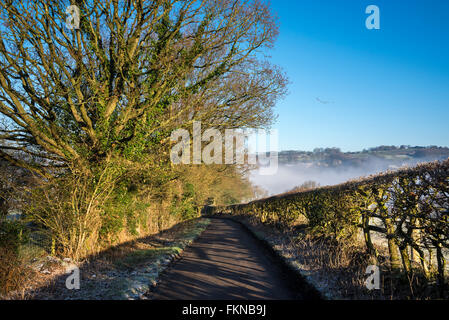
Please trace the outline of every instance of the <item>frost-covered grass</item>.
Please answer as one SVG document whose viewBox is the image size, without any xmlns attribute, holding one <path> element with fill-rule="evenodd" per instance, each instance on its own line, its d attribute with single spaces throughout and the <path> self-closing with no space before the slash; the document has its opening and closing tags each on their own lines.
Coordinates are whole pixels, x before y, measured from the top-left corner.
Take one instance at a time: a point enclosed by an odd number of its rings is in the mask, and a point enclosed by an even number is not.
<svg viewBox="0 0 449 320">
<path fill-rule="evenodd" d="M 67 263 L 59 259 L 48 257 L 44 258 L 44 264 L 38 260 L 34 262 L 34 268 L 37 272 L 36 283 L 25 293 L 12 298 L 20 299 L 81 300 L 125 300 L 146 299 L 145 294 L 149 292 L 151 287 L 157 284 L 158 277 L 183 251 L 191 243 L 206 229 L 211 220 L 202 218 L 181 223 L 170 229 L 153 236 L 147 237 L 111 248 L 93 257 L 78 265 L 80 269 L 80 290 L 68 290 L 64 284 L 70 273 L 66 273 Z M 52 268 L 48 266 L 47 259 L 52 263 Z"/>
</svg>

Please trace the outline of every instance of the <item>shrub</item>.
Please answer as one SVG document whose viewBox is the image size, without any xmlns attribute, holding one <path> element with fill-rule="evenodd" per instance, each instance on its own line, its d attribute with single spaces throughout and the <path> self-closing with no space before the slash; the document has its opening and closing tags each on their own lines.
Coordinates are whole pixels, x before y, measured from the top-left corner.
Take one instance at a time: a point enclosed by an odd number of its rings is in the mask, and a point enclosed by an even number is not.
<svg viewBox="0 0 449 320">
<path fill-rule="evenodd" d="M 0 222 L 0 294 L 4 295 L 12 291 L 17 290 L 24 286 L 29 274 L 28 267 L 24 266 L 20 258 L 19 253 L 21 246 L 28 241 L 28 234 L 27 230 L 23 224 L 19 222 L 8 221 L 5 219 L 1 219 Z"/>
<path fill-rule="evenodd" d="M 52 243 L 51 254 L 69 257 L 77 261 L 99 250 L 98 235 L 101 225 L 101 211 L 104 204 L 109 198 L 115 185 L 114 179 L 117 174 L 113 169 L 106 167 L 95 171 L 72 172 L 61 177 L 42 182 L 37 186 L 32 188 L 29 193 L 28 205 L 24 207 L 24 212 L 27 218 L 33 222 Z"/>
<path fill-rule="evenodd" d="M 27 242 L 29 238 L 29 231 L 22 222 L 14 221 L 9 221 L 5 219 L 0 219 L 0 246 L 4 247 L 8 247 L 13 252 L 18 254 L 21 245 Z"/>
</svg>

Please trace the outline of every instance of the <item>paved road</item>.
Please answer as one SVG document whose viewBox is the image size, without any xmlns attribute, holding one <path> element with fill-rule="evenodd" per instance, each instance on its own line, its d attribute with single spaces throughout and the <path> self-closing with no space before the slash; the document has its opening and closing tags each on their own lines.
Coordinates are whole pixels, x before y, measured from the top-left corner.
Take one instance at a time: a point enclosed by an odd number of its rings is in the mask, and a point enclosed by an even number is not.
<svg viewBox="0 0 449 320">
<path fill-rule="evenodd" d="M 307 298 L 301 294 L 301 286 L 280 264 L 278 260 L 274 257 L 245 229 L 239 224 L 233 221 L 225 219 L 214 219 L 209 227 L 193 245 L 184 251 L 182 258 L 161 276 L 159 284 L 150 295 L 152 299 L 159 300 L 290 300 Z"/>
</svg>

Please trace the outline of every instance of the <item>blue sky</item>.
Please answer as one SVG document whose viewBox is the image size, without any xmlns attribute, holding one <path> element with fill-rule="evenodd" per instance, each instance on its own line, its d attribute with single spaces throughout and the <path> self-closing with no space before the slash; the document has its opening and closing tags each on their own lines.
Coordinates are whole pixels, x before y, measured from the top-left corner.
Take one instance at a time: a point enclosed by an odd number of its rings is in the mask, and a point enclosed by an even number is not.
<svg viewBox="0 0 449 320">
<path fill-rule="evenodd" d="M 356 151 L 380 145 L 430 145 L 449 146 L 449 0 L 410 1 L 398 0 L 273 0 L 270 7 L 279 16 L 280 34 L 274 50 L 270 54 L 274 63 L 283 67 L 291 81 L 287 98 L 278 103 L 276 110 L 279 118 L 274 128 L 279 130 L 280 150 L 312 150 L 318 147 L 339 147 L 345 151 Z M 380 8 L 381 30 L 369 30 L 365 28 L 366 7 L 373 4 Z"/>
</svg>

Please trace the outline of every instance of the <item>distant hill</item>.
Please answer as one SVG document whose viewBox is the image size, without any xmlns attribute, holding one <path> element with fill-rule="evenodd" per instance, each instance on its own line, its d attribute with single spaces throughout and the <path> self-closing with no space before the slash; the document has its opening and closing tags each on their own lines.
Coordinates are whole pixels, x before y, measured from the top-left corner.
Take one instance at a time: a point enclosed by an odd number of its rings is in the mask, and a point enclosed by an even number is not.
<svg viewBox="0 0 449 320">
<path fill-rule="evenodd" d="M 350 168 L 365 167 L 371 163 L 383 163 L 386 169 L 393 169 L 408 164 L 412 165 L 420 162 L 424 162 L 449 159 L 449 148 L 433 146 L 425 147 L 419 147 L 403 146 L 399 147 L 391 146 L 382 146 L 365 150 L 358 152 L 341 152 L 339 148 L 316 149 L 312 152 L 298 151 L 284 151 L 279 154 L 279 163 L 282 165 L 294 165 L 303 164 L 318 167 L 337 168 L 352 167 Z"/>
</svg>

